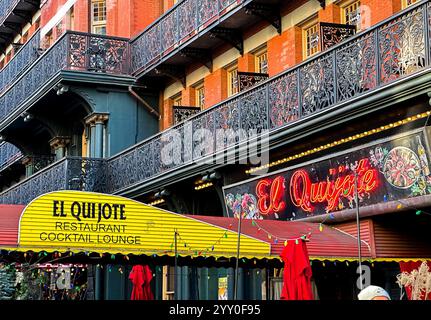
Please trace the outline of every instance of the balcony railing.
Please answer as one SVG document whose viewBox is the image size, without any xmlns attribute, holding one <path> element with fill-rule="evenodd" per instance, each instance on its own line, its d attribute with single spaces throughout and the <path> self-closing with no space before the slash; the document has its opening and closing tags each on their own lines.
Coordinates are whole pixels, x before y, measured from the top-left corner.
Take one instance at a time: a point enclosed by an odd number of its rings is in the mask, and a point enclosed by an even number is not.
<svg viewBox="0 0 431 320">
<path fill-rule="evenodd" d="M 183 43 L 198 35 L 198 32 L 204 29 L 209 25 L 224 16 L 233 9 L 251 1 L 249 0 L 185 0 L 172 8 L 145 30 L 131 42 L 131 63 L 132 75 L 145 70 L 155 63 L 158 62 Z"/>
<path fill-rule="evenodd" d="M 105 160 L 101 159 L 96 159 L 72 157 L 67 157 L 47 167 L 5 191 L 0 194 L 0 203 L 5 204 L 27 204 L 35 198 L 45 193 L 58 190 L 74 190 L 100 192 L 106 192 L 105 184 L 106 180 Z"/>
<path fill-rule="evenodd" d="M 0 3 L 0 25 L 3 24 L 7 17 L 10 15 L 17 5 L 21 0 L 1 0 Z"/>
<path fill-rule="evenodd" d="M 188 106 L 174 106 L 173 109 L 173 121 L 174 125 L 185 121 L 189 118 L 198 113 L 202 110 L 198 107 Z"/>
<path fill-rule="evenodd" d="M 214 106 L 165 131 L 151 137 L 140 143 L 105 161 L 101 160 L 67 158 L 48 167 L 6 191 L 0 194 L 0 203 L 27 203 L 40 194 L 54 190 L 73 189 L 111 193 L 120 193 L 127 188 L 150 180 L 158 176 L 196 162 L 217 152 L 232 148 L 239 143 L 246 142 L 247 136 L 237 135 L 235 139 L 221 139 L 216 133 L 220 130 L 235 132 L 253 130 L 258 133 L 264 130 L 271 132 L 295 125 L 298 120 L 305 120 L 309 117 L 318 115 L 325 111 L 336 109 L 341 104 L 345 104 L 364 95 L 385 87 L 405 77 L 429 68 L 430 58 L 431 1 L 424 1 L 377 25 L 367 31 L 356 35 L 273 78 L 269 79 Z M 66 66 L 76 66 L 77 70 L 88 69 L 87 54 L 82 54 L 78 44 L 82 42 L 69 39 L 73 34 L 62 39 L 45 56 L 46 61 L 61 67 Z M 192 135 L 201 129 L 206 129 L 207 134 L 204 145 Z M 47 64 L 30 70 L 37 70 L 45 76 L 48 72 L 44 68 L 49 68 Z M 72 47 L 80 59 L 70 59 Z M 171 148 L 174 141 L 172 151 L 166 158 L 166 150 Z M 37 64 L 45 60 L 41 57 Z M 86 40 L 88 35 L 83 36 Z"/>
<path fill-rule="evenodd" d="M 12 144 L 5 142 L 4 142 L 0 144 L 0 171 L 22 157 L 22 154 L 20 150 Z"/>
<path fill-rule="evenodd" d="M 39 31 L 33 35 L 33 37 L 26 42 L 0 72 L 0 93 L 7 89 L 12 82 L 21 74 L 39 57 L 40 37 L 40 31 Z"/>
<path fill-rule="evenodd" d="M 125 75 L 129 75 L 129 43 L 127 39 L 102 36 L 90 34 L 74 32 L 66 32 L 62 37 L 57 40 L 55 44 L 44 52 L 42 56 L 13 83 L 9 87 L 0 98 L 0 123 L 20 107 L 25 102 L 62 70 L 83 71 L 96 72 L 110 74 Z"/>
<path fill-rule="evenodd" d="M 238 133 L 241 129 L 246 132 L 253 130 L 258 133 L 264 130 L 274 131 L 293 124 L 297 121 L 320 113 L 347 101 L 387 85 L 399 79 L 429 67 L 430 45 L 429 39 L 431 2 L 427 1 L 412 7 L 364 32 L 358 34 L 322 53 L 285 72 L 200 113 L 179 124 L 140 143 L 111 158 L 108 163 L 108 192 L 115 192 L 145 181 L 163 173 L 174 170 L 245 141 L 246 137 L 240 135 L 233 139 L 221 141 L 216 133 L 221 131 Z M 199 129 L 206 129 L 208 133 L 205 148 L 194 139 L 193 135 Z M 177 146 L 171 150 L 173 154 L 166 159 L 165 155 L 175 139 Z"/>
</svg>

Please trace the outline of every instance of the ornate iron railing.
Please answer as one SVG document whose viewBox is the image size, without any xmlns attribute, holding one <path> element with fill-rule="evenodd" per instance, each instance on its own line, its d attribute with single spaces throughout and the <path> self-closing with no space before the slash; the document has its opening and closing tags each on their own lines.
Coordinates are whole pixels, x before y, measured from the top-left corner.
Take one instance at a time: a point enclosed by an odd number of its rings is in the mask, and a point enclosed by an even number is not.
<svg viewBox="0 0 431 320">
<path fill-rule="evenodd" d="M 12 144 L 5 142 L 4 142 L 0 144 L 0 170 L 8 166 L 23 156 L 21 152 L 17 147 Z"/>
<path fill-rule="evenodd" d="M 389 84 L 396 80 L 429 67 L 430 51 L 430 0 L 412 7 L 364 32 L 360 33 L 269 80 L 264 82 L 198 114 L 181 123 L 142 142 L 111 158 L 108 162 L 108 192 L 116 192 L 166 172 L 197 161 L 216 152 L 227 149 L 240 142 L 246 141 L 247 137 L 238 134 L 234 139 L 221 138 L 216 133 L 220 130 L 234 132 L 254 130 L 258 132 L 264 130 L 274 131 L 293 124 L 297 121 L 330 109 L 334 109 L 337 105 Z M 206 129 L 208 134 L 204 148 L 197 142 L 203 138 L 193 139 L 198 129 Z M 175 147 L 171 148 L 174 141 Z"/>
<path fill-rule="evenodd" d="M 1 0 L 0 3 L 0 25 L 3 24 L 7 17 L 10 15 L 17 5 L 21 0 Z"/>
<path fill-rule="evenodd" d="M 54 45 L 45 51 L 39 59 L 18 78 L 0 98 L 0 123 L 15 111 L 58 73 L 62 70 L 85 71 L 124 75 L 129 75 L 129 43 L 127 39 L 110 37 L 76 32 L 67 32 L 58 39 Z"/>
<path fill-rule="evenodd" d="M 36 32 L 19 50 L 13 57 L 8 64 L 7 63 L 0 72 L 0 93 L 7 89 L 12 82 L 21 74 L 38 58 L 39 54 L 38 50 L 40 46 L 40 31 Z"/>
<path fill-rule="evenodd" d="M 192 116 L 200 112 L 202 110 L 198 107 L 188 106 L 174 106 L 173 109 L 173 121 L 174 125 L 179 123 L 185 121 Z"/>
<path fill-rule="evenodd" d="M 155 63 L 158 62 L 164 57 L 190 39 L 197 36 L 200 31 L 219 19 L 235 8 L 239 8 L 243 5 L 252 1 L 248 0 L 184 0 L 172 8 L 147 28 L 137 37 L 131 43 L 131 65 L 132 75 L 145 70 Z"/>
<path fill-rule="evenodd" d="M 263 81 L 267 80 L 269 77 L 269 75 L 265 73 L 261 73 L 241 72 L 237 72 L 238 76 L 238 82 L 239 90 L 240 92 L 249 89 L 254 86 Z"/>
<path fill-rule="evenodd" d="M 337 24 L 320 22 L 320 36 L 321 50 L 324 51 L 337 44 L 352 36 L 356 33 L 356 26 L 343 24 Z"/>
<path fill-rule="evenodd" d="M 0 203 L 5 204 L 27 204 L 35 198 L 45 193 L 60 190 L 78 190 L 83 191 L 106 192 L 105 160 L 101 159 L 96 159 L 73 157 L 67 157 L 45 168 L 1 193 L 0 194 Z"/>
</svg>

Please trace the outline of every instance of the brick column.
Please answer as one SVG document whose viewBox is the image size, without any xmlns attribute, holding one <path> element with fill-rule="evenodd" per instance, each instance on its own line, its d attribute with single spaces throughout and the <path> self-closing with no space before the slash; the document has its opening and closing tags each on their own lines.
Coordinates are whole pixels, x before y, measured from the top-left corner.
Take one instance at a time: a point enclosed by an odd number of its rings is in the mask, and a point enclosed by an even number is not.
<svg viewBox="0 0 431 320">
<path fill-rule="evenodd" d="M 364 29 L 369 27 L 393 15 L 401 10 L 401 0 L 361 0 L 361 13 L 362 21 Z"/>
<path fill-rule="evenodd" d="M 221 68 L 204 78 L 205 94 L 205 108 L 210 107 L 218 103 L 227 98 L 227 72 L 225 69 Z"/>
<path fill-rule="evenodd" d="M 269 40 L 267 44 L 268 58 L 268 72 L 270 77 L 275 75 L 301 62 L 302 60 L 302 29 L 296 26 L 295 26 L 285 31 L 280 35 L 273 38 Z"/>
</svg>

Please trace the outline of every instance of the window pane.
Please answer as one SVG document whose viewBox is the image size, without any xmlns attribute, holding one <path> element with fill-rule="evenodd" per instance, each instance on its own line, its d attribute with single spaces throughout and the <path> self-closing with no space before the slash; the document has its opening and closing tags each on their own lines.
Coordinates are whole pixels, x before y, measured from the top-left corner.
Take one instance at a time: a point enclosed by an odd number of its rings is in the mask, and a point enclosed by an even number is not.
<svg viewBox="0 0 431 320">
<path fill-rule="evenodd" d="M 306 37 L 305 41 L 306 47 L 305 54 L 306 58 L 311 56 L 319 51 L 319 39 L 318 24 L 316 23 L 310 27 L 305 30 L 305 37 Z"/>
<path fill-rule="evenodd" d="M 345 23 L 350 25 L 354 25 L 357 26 L 357 30 L 358 32 L 361 28 L 360 24 L 361 22 L 360 7 L 360 1 L 357 1 L 344 8 L 344 15 Z"/>
<path fill-rule="evenodd" d="M 238 69 L 236 68 L 229 71 L 228 72 L 228 95 L 230 96 L 235 94 L 238 93 L 238 73 L 237 75 Z"/>
<path fill-rule="evenodd" d="M 199 86 L 201 87 L 196 88 L 196 106 L 202 109 L 203 107 L 204 109 L 205 101 L 205 90 L 203 86 Z"/>
<path fill-rule="evenodd" d="M 268 73 L 268 64 L 267 53 L 266 51 L 262 53 L 259 53 L 256 57 L 256 72 L 261 73 Z"/>
</svg>

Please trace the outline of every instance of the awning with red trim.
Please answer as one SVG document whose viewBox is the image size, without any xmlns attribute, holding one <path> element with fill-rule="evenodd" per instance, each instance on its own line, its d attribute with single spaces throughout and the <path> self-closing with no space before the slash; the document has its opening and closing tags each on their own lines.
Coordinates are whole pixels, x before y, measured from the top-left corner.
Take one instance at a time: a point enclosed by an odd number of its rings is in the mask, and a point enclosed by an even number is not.
<svg viewBox="0 0 431 320">
<path fill-rule="evenodd" d="M 219 257 L 236 257 L 238 219 L 208 216 L 180 215 L 118 196 L 74 191 L 61 191 L 47 194 L 36 199 L 26 207 L 21 205 L 0 205 L 0 249 L 20 251 L 49 252 L 93 252 L 97 253 L 153 255 L 173 255 L 172 246 L 173 230 L 177 230 L 185 245 L 181 244 L 178 252 L 179 256 L 189 256 L 197 249 L 208 256 Z M 286 240 L 292 241 L 306 235 L 309 240 L 307 246 L 310 258 L 314 260 L 358 260 L 357 239 L 350 229 L 339 226 L 330 227 L 326 225 L 321 229 L 318 223 L 298 221 L 258 220 L 242 220 L 241 237 L 241 257 L 256 258 L 279 258 Z M 60 220 L 70 225 L 74 220 L 71 216 L 55 218 L 55 209 L 59 215 L 60 202 L 53 206 L 57 199 L 63 199 L 67 208 L 75 201 L 92 201 L 103 204 L 107 202 L 127 204 L 128 211 L 127 222 L 128 220 L 127 232 L 140 236 L 142 242 L 139 247 L 126 245 L 110 244 L 100 245 L 96 244 L 41 243 L 38 234 L 55 230 Z M 378 241 L 374 241 L 372 228 L 364 228 L 367 221 L 365 218 L 362 222 L 362 242 L 361 251 L 363 260 L 385 260 L 389 261 L 422 259 L 422 256 L 406 255 L 404 250 L 402 255 L 394 255 L 378 249 Z M 112 226 L 123 222 L 115 220 L 109 222 Z M 97 220 L 90 219 L 93 224 L 98 224 Z M 105 220 L 105 228 L 109 225 Z M 392 237 L 398 236 L 393 233 Z"/>
<path fill-rule="evenodd" d="M 243 220 L 241 233 L 243 237 L 241 242 L 243 250 L 241 256 L 261 258 L 278 258 L 283 248 L 286 239 L 293 241 L 306 234 L 310 241 L 307 245 L 311 259 L 337 259 L 342 260 L 346 259 L 353 260 L 357 259 L 357 241 L 355 237 L 344 232 L 325 226 L 321 232 L 319 228 L 319 224 L 306 222 L 294 221 L 296 222 L 262 220 L 253 222 L 249 220 Z M 229 242 L 232 250 L 228 249 L 223 251 L 229 255 L 216 254 L 217 249 L 207 251 L 207 256 L 235 256 L 237 235 L 238 219 L 206 216 L 179 215 L 172 213 L 172 218 L 178 217 L 176 222 L 179 229 L 183 228 L 181 236 L 187 235 L 187 242 L 193 243 L 193 247 L 198 247 L 205 241 L 205 237 L 200 230 L 211 228 L 218 230 L 221 235 L 226 231 L 229 235 Z M 17 205 L 1 205 L 0 210 L 0 248 L 11 250 L 15 248 L 20 251 L 65 251 L 64 246 L 57 248 L 53 246 L 42 249 L 38 246 L 27 245 L 23 246 L 19 243 L 19 227 L 20 219 L 25 207 Z M 41 212 L 37 211 L 35 216 L 27 221 L 33 225 L 34 229 L 43 228 L 48 223 L 40 217 Z M 39 199 L 37 210 L 42 210 L 39 203 L 49 203 L 52 199 L 56 199 L 58 194 L 54 193 Z M 362 257 L 371 258 L 371 250 L 367 243 L 362 242 Z M 268 250 L 266 254 L 263 254 L 262 248 L 252 247 L 250 241 L 254 241 L 255 245 L 267 246 Z M 163 214 L 171 214 L 165 211 L 154 207 L 152 215 Z M 128 248 L 124 247 L 120 250 L 112 248 L 112 254 L 129 252 Z M 98 252 L 102 249 L 95 245 L 94 249 L 86 247 L 85 251 Z M 69 192 L 65 194 L 74 198 L 80 194 Z M 52 208 L 46 206 L 50 216 L 52 216 Z M 159 246 L 162 247 L 163 238 L 160 238 Z M 179 254 L 182 256 L 187 255 L 186 251 Z M 169 248 L 169 242 L 163 245 Z M 92 197 L 100 197 L 97 193 Z M 75 252 L 80 251 L 76 247 Z M 135 251 L 129 253 L 141 253 Z M 65 192 L 59 193 L 64 196 Z M 143 255 L 149 252 L 142 252 Z M 162 255 L 163 251 L 157 254 Z"/>
<path fill-rule="evenodd" d="M 243 233 L 249 236 L 266 242 L 271 245 L 271 256 L 279 256 L 283 249 L 284 245 L 285 239 L 296 239 L 306 234 L 310 241 L 307 242 L 307 247 L 310 258 L 318 258 L 336 259 L 338 258 L 357 259 L 358 255 L 358 249 L 357 240 L 354 236 L 327 226 L 320 231 L 319 224 L 306 222 L 296 221 L 260 220 L 254 222 L 251 220 L 242 220 L 241 229 Z M 224 228 L 229 228 L 236 231 L 238 227 L 238 219 L 208 216 L 189 216 L 195 219 L 209 223 Z M 371 258 L 371 247 L 364 241 L 362 241 L 361 252 L 363 258 L 367 259 Z"/>
<path fill-rule="evenodd" d="M 19 220 L 22 213 L 25 207 L 26 206 L 20 205 L 0 205 L 0 246 L 16 246 L 18 242 L 18 232 Z"/>
</svg>

